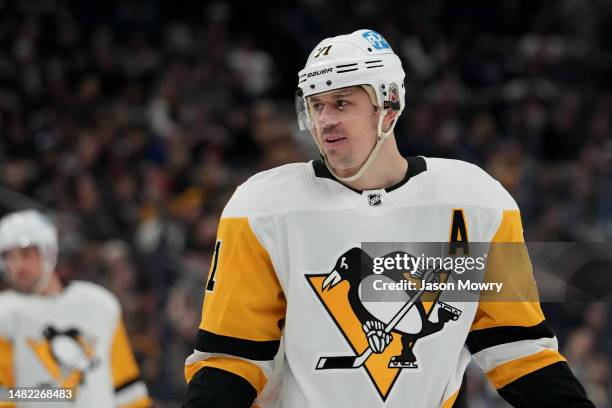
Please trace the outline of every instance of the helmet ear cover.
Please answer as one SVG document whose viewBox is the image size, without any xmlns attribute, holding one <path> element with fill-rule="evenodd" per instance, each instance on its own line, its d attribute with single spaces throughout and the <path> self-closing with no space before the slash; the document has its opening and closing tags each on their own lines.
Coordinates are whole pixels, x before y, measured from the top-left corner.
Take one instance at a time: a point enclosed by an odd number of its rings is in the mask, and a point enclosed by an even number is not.
<svg viewBox="0 0 612 408">
<path fill-rule="evenodd" d="M 389 84 L 388 98 L 384 102 L 384 109 L 390 108 L 396 112 L 401 112 L 402 108 L 400 101 L 400 93 L 397 84 L 393 83 Z"/>
</svg>

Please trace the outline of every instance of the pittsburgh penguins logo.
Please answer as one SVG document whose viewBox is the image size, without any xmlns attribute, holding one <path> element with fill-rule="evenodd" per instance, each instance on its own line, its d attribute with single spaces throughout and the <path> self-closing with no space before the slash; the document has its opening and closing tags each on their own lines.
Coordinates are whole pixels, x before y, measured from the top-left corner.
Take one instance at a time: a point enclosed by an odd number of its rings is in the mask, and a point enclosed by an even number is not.
<svg viewBox="0 0 612 408">
<path fill-rule="evenodd" d="M 404 270 L 400 269 L 386 270 L 379 274 L 373 273 L 374 260 L 360 248 L 354 247 L 340 256 L 329 273 L 308 275 L 306 279 L 351 347 L 353 355 L 322 357 L 315 362 L 315 370 L 365 368 L 384 402 L 387 398 L 401 370 L 405 369 L 412 371 L 419 368 L 419 359 L 414 350 L 416 342 L 442 330 L 446 324 L 459 318 L 461 311 L 438 300 L 440 291 L 425 291 L 424 282 L 445 282 L 451 271 L 441 270 Z M 384 284 L 402 284 L 413 283 L 404 290 L 383 291 L 372 291 L 371 288 Z M 394 258 L 398 255 L 414 258 L 401 250 L 387 254 L 383 258 Z"/>
<path fill-rule="evenodd" d="M 85 383 L 86 374 L 95 368 L 99 362 L 95 355 L 94 341 L 85 337 L 77 328 L 70 328 L 63 331 L 59 330 L 52 326 L 49 326 L 44 330 L 41 339 L 28 339 L 27 343 L 41 363 L 47 370 L 56 383 L 53 385 L 69 388 L 73 388 Z"/>
</svg>

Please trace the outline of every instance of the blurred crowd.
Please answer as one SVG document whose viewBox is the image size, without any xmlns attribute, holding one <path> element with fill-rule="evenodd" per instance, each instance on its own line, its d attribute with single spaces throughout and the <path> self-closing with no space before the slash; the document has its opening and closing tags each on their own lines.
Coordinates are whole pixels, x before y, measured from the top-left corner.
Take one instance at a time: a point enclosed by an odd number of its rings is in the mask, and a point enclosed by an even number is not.
<svg viewBox="0 0 612 408">
<path fill-rule="evenodd" d="M 254 2 L 236 5 L 231 2 L 107 1 L 20 0 L 0 2 L 0 215 L 32 200 L 52 214 L 60 228 L 62 250 L 59 271 L 64 279 L 85 279 L 104 284 L 120 298 L 133 345 L 151 393 L 161 407 L 179 406 L 184 392 L 183 362 L 192 350 L 220 212 L 237 185 L 256 172 L 281 164 L 317 158 L 310 136 L 298 132 L 292 104 L 298 72 L 311 49 L 322 38 L 367 27 L 381 32 L 402 58 L 406 72 L 407 107 L 396 129 L 399 147 L 405 154 L 457 158 L 478 164 L 500 181 L 521 206 L 527 241 L 612 241 L 612 4 L 604 0 L 461 2 L 435 0 L 426 2 L 330 1 L 316 0 Z M 612 407 L 611 307 L 611 303 L 543 304 L 571 366 L 598 407 Z M 469 389 L 473 407 L 505 407 L 475 367 L 469 369 Z"/>
</svg>

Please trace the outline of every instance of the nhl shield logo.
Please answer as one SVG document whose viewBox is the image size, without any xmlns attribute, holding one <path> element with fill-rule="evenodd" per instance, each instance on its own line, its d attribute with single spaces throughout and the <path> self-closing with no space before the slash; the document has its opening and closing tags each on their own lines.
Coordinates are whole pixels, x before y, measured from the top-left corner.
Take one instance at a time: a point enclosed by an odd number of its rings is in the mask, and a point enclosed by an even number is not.
<svg viewBox="0 0 612 408">
<path fill-rule="evenodd" d="M 370 193 L 372 194 L 368 194 L 368 204 L 371 206 L 381 206 L 382 204 L 382 195 L 379 193 Z"/>
</svg>

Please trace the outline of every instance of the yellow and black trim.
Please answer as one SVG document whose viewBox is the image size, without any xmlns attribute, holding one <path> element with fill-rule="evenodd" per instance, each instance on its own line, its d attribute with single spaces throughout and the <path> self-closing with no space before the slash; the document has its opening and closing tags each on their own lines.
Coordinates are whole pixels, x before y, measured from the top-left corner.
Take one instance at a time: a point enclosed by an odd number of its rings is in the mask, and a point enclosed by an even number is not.
<svg viewBox="0 0 612 408">
<path fill-rule="evenodd" d="M 496 389 L 501 388 L 519 379 L 520 378 L 547 366 L 561 361 L 565 361 L 565 358 L 559 354 L 558 350 L 548 349 L 543 350 L 514 359 L 498 365 L 486 372 L 486 376 Z"/>
<path fill-rule="evenodd" d="M 142 379 L 139 367 L 134 357 L 125 326 L 122 319 L 119 318 L 113 339 L 111 351 L 111 372 L 115 393 L 118 403 L 121 408 L 143 408 L 152 406 L 152 401 L 148 395 L 145 384 Z"/>
<path fill-rule="evenodd" d="M 470 352 L 474 354 L 488 348 L 507 343 L 525 340 L 533 340 L 541 338 L 553 338 L 554 334 L 550 327 L 543 321 L 536 325 L 528 327 L 516 326 L 508 326 L 494 327 L 478 330 L 474 330 L 467 336 L 466 344 Z"/>
<path fill-rule="evenodd" d="M 202 318 L 196 338 L 195 351 L 185 366 L 185 376 L 188 383 L 188 389 L 185 407 L 211 407 L 248 406 L 265 386 L 267 379 L 260 364 L 269 364 L 274 358 L 279 348 L 286 307 L 286 300 L 268 252 L 254 232 L 248 217 L 224 217 L 220 220 L 215 253 L 207 285 L 214 279 L 214 290 L 205 292 L 202 313 Z"/>
<path fill-rule="evenodd" d="M 502 212 L 502 219 L 491 243 L 513 243 L 518 245 L 508 246 L 509 250 L 503 246 L 495 247 L 490 251 L 485 280 L 503 282 L 509 288 L 511 301 L 481 301 L 467 339 L 466 344 L 471 353 L 488 353 L 488 349 L 498 346 L 524 344 L 519 342 L 554 338 L 554 333 L 547 325 L 540 306 L 528 252 L 524 244 L 521 218 L 518 210 L 507 210 Z M 515 407 L 554 407 L 593 408 L 582 387 L 571 372 L 564 357 L 554 348 L 543 348 L 539 351 L 521 354 L 519 347 L 517 357 L 500 363 L 485 371 L 489 380 L 503 398 Z"/>
<path fill-rule="evenodd" d="M 205 330 L 199 329 L 197 336 L 195 349 L 202 352 L 227 354 L 252 360 L 261 361 L 273 360 L 280 346 L 280 340 L 264 341 L 257 341 L 220 335 Z"/>
<path fill-rule="evenodd" d="M 126 386 L 126 385 L 136 381 L 140 378 L 140 371 L 133 355 L 126 329 L 121 319 L 117 325 L 111 348 L 111 372 L 113 381 L 113 385 L 116 390 Z"/>
<path fill-rule="evenodd" d="M 215 356 L 206 359 L 187 364 L 185 367 L 185 377 L 191 388 L 191 382 L 198 372 L 207 367 L 214 368 L 228 372 L 240 377 L 246 381 L 259 393 L 264 387 L 268 380 L 260 367 L 251 361 L 238 358 L 222 356 Z"/>
</svg>

